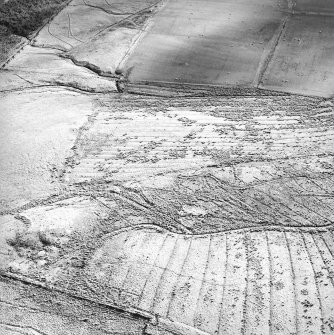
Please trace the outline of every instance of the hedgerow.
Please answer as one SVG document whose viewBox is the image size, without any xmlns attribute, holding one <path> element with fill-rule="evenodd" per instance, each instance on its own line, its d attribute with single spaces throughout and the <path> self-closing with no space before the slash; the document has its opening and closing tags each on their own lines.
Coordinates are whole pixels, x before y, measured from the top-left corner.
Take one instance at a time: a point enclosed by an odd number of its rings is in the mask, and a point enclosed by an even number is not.
<svg viewBox="0 0 334 335">
<path fill-rule="evenodd" d="M 56 13 L 69 1 L 67 0 L 10 0 L 0 6 L 0 24 L 5 26 L 13 33 L 21 36 L 28 37 L 33 32 L 42 26 L 48 18 L 52 17 Z"/>
</svg>

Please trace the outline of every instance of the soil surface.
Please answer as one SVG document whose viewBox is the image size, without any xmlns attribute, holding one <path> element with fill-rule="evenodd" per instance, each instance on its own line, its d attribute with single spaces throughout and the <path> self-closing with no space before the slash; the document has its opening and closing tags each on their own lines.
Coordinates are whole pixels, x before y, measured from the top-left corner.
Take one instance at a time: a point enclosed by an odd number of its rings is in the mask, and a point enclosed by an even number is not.
<svg viewBox="0 0 334 335">
<path fill-rule="evenodd" d="M 246 2 L 208 1 L 160 1 L 74 0 L 42 28 L 0 71 L 0 180 L 0 334 L 58 335 L 62 334 L 239 335 L 275 335 L 334 334 L 334 100 L 329 98 L 332 67 L 326 49 L 332 23 L 320 22 L 319 16 L 332 9 L 331 1 L 296 1 L 293 8 L 284 1 L 248 1 L 248 12 L 243 7 Z M 285 57 L 291 59 L 291 51 L 304 72 L 288 65 L 284 74 L 290 82 L 267 90 L 259 87 L 280 77 Z M 178 44 L 187 33 L 204 47 L 196 54 L 189 44 Z M 303 28 L 307 21 L 310 29 L 324 23 L 324 39 L 318 38 Z M 241 57 L 219 57 L 224 45 L 237 54 L 242 49 L 248 51 Z M 272 40 L 287 15 L 288 19 L 272 54 Z M 259 71 L 258 62 L 263 62 L 263 52 L 270 58 L 265 71 Z M 176 73 L 192 80 L 163 82 Z M 180 54 L 186 55 L 187 65 L 176 62 Z M 296 39 L 301 34 L 306 42 L 297 48 Z M 247 43 L 257 37 L 257 42 L 250 48 Z M 222 35 L 215 27 L 225 25 Z M 221 80 L 230 81 L 227 87 L 221 86 Z M 323 59 L 315 57 L 320 47 Z M 254 76 L 262 79 L 254 86 Z M 228 71 L 227 60 L 234 71 Z M 242 57 L 249 59 L 247 67 Z M 264 29 L 257 33 L 265 20 Z"/>
<path fill-rule="evenodd" d="M 311 0 L 307 1 L 253 0 L 244 0 L 235 2 L 215 0 L 203 0 L 189 1 L 169 0 L 152 20 L 151 27 L 122 69 L 130 82 L 144 84 L 151 83 L 198 84 L 224 87 L 257 88 L 309 95 L 329 97 L 333 95 L 334 74 L 333 47 L 334 22 L 332 18 L 334 11 L 334 2 Z"/>
</svg>

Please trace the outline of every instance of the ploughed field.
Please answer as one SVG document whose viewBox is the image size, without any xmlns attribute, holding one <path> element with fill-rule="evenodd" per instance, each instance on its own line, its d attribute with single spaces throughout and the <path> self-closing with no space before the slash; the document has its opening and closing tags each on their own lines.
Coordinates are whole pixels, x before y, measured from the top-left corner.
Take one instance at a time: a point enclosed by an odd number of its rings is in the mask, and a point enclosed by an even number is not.
<svg viewBox="0 0 334 335">
<path fill-rule="evenodd" d="M 169 0 L 153 19 L 148 30 L 130 56 L 121 67 L 131 84 L 163 83 L 168 84 L 180 84 L 209 85 L 224 87 L 256 88 L 319 96 L 330 96 L 334 93 L 333 89 L 334 79 L 333 41 L 334 27 L 334 5 L 332 1 L 274 0 L 265 1 L 259 0 L 248 1 L 210 0 Z"/>
<path fill-rule="evenodd" d="M 334 334 L 334 104 L 333 97 L 333 0 L 266 1 L 140 0 L 73 0 L 29 40 L 24 38 L 19 52 L 6 60 L 0 75 L 0 118 L 2 129 L 0 136 L 0 334 L 59 335 L 149 334 L 154 335 L 299 335 Z"/>
<path fill-rule="evenodd" d="M 66 188 L 50 197 L 19 207 L 3 216 L 4 246 L 2 253 L 2 273 L 6 276 L 106 306 L 141 317 L 159 333 L 200 334 L 331 334 L 333 330 L 334 289 L 333 194 L 333 103 L 322 99 L 290 96 L 181 98 L 177 99 L 127 96 L 112 97 L 92 95 L 94 115 L 83 127 L 61 178 Z M 43 90 L 21 94 L 22 100 L 43 96 Z"/>
</svg>

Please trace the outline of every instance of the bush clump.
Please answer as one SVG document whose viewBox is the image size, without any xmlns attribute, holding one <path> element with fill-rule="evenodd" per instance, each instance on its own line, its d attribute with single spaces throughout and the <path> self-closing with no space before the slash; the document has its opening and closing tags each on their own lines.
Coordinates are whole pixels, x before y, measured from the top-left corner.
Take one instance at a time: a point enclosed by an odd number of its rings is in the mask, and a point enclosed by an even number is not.
<svg viewBox="0 0 334 335">
<path fill-rule="evenodd" d="M 5 26 L 14 34 L 27 37 L 43 25 L 45 21 L 61 10 L 69 0 L 10 0 L 0 6 L 0 25 Z"/>
</svg>

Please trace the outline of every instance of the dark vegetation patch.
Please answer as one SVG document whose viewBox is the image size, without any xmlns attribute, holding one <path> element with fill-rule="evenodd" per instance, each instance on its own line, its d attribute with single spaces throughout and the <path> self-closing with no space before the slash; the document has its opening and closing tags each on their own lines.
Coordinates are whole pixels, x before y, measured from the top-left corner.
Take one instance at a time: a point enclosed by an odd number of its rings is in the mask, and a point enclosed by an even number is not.
<svg viewBox="0 0 334 335">
<path fill-rule="evenodd" d="M 4 0 L 0 0 L 0 65 L 4 62 L 20 47 L 20 43 L 24 42 L 24 37 L 28 38 L 31 34 L 43 26 L 47 21 L 61 10 L 70 0 L 10 0 L 6 2 Z"/>
<path fill-rule="evenodd" d="M 33 32 L 42 26 L 45 22 L 48 19 L 61 10 L 68 2 L 68 0 L 11 0 L 0 5 L 0 25 L 7 27 L 11 33 L 25 37 L 28 37 Z"/>
<path fill-rule="evenodd" d="M 7 27 L 3 26 L 0 25 L 0 63 L 1 63 L 6 60 L 10 53 L 15 47 L 17 45 L 21 42 L 22 38 L 21 37 L 11 33 L 9 29 Z"/>
</svg>

